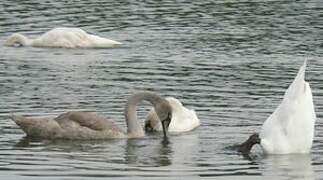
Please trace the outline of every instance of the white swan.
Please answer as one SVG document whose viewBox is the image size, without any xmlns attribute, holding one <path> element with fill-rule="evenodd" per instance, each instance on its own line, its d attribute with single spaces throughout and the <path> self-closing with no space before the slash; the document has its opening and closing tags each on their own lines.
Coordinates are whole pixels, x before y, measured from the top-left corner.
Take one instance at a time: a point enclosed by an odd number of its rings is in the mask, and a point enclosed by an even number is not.
<svg viewBox="0 0 323 180">
<path fill-rule="evenodd" d="M 169 133 L 170 132 L 185 132 L 190 131 L 194 129 L 200 125 L 200 120 L 198 119 L 196 114 L 194 110 L 190 110 L 184 107 L 181 102 L 177 99 L 172 97 L 168 97 L 166 98 L 165 98 L 169 103 L 172 109 L 172 115 L 171 122 L 168 128 Z M 162 126 L 158 117 L 154 109 L 151 109 L 146 119 L 145 126 L 146 131 L 162 131 Z"/>
<path fill-rule="evenodd" d="M 259 143 L 266 154 L 281 154 L 304 153 L 309 153 L 312 146 L 314 131 L 314 127 L 316 118 L 311 89 L 308 83 L 304 80 L 306 64 L 305 60 L 294 80 L 285 93 L 283 100 L 277 108 L 264 123 L 261 129 L 259 138 L 257 134 L 252 135 L 245 143 L 245 150 L 249 152 L 253 144 Z"/>
<path fill-rule="evenodd" d="M 34 137 L 46 139 L 78 139 L 82 140 L 97 139 L 124 138 L 138 138 L 144 136 L 144 131 L 141 123 L 137 120 L 136 109 L 137 104 L 143 100 L 149 101 L 157 111 L 158 116 L 161 120 L 164 134 L 164 137 L 167 137 L 167 129 L 171 120 L 171 108 L 168 102 L 163 98 L 153 93 L 147 92 L 141 92 L 133 95 L 128 99 L 125 110 L 125 117 L 127 125 L 127 134 L 120 129 L 110 120 L 93 112 L 69 112 L 62 114 L 55 118 L 48 118 L 18 117 L 16 116 L 12 117 L 16 124 L 20 126 L 23 131 L 30 137 Z"/>
<path fill-rule="evenodd" d="M 122 43 L 115 41 L 86 33 L 86 32 L 81 29 L 77 28 L 55 28 L 38 37 L 34 39 L 30 39 L 22 34 L 16 33 L 12 35 L 6 40 L 5 45 L 8 46 L 23 46 L 44 47 L 67 48 L 105 48 L 114 47 Z"/>
</svg>

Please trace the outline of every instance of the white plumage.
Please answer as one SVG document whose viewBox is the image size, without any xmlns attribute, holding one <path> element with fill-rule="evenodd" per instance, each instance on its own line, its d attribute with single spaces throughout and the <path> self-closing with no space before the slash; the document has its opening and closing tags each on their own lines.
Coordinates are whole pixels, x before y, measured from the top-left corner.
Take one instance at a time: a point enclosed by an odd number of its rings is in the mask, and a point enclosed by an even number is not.
<svg viewBox="0 0 323 180">
<path fill-rule="evenodd" d="M 16 33 L 12 35 L 6 40 L 5 45 L 8 46 L 23 46 L 44 47 L 67 48 L 105 48 L 114 47 L 122 43 L 116 41 L 90 34 L 87 33 L 81 29 L 77 28 L 55 28 L 34 39 L 30 39 L 22 34 Z"/>
<path fill-rule="evenodd" d="M 177 99 L 172 97 L 168 97 L 166 98 L 165 98 L 169 103 L 171 107 L 172 111 L 172 116 L 170 124 L 168 128 L 169 133 L 170 132 L 185 132 L 190 131 L 196 128 L 200 125 L 200 120 L 198 119 L 196 114 L 194 110 L 190 110 L 184 107 L 181 102 Z M 148 123 L 153 131 L 162 131 L 162 126 L 156 114 L 154 109 L 151 109 L 146 119 L 146 127 Z"/>
<path fill-rule="evenodd" d="M 284 95 L 283 101 L 264 123 L 260 133 L 261 145 L 266 154 L 280 154 L 303 153 L 309 153 L 312 146 L 313 139 L 314 133 L 314 126 L 316 118 L 312 96 L 311 88 L 308 83 L 304 80 L 306 64 L 306 60 L 303 65 L 300 69 L 292 84 L 288 88 Z"/>
</svg>

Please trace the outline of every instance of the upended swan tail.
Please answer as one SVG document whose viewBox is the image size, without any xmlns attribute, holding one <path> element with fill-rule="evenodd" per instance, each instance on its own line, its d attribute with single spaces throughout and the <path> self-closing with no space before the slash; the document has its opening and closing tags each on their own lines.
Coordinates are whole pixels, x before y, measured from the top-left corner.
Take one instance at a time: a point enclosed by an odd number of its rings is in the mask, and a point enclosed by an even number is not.
<svg viewBox="0 0 323 180">
<path fill-rule="evenodd" d="M 287 98 L 287 97 L 291 99 L 293 97 L 297 97 L 301 94 L 303 94 L 307 92 L 307 91 L 312 92 L 309 90 L 311 89 L 306 87 L 309 86 L 307 82 L 305 80 L 305 74 L 307 62 L 307 60 L 306 59 L 301 67 L 300 67 L 298 72 L 295 78 L 291 84 L 286 91 L 284 97 Z"/>
</svg>

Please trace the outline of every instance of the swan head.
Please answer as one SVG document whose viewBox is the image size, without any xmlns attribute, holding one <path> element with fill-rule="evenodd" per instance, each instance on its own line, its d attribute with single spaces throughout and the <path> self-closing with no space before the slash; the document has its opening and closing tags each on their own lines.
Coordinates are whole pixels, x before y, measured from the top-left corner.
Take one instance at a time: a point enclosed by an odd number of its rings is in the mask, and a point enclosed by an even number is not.
<svg viewBox="0 0 323 180">
<path fill-rule="evenodd" d="M 254 146 L 252 145 L 259 144 L 260 144 L 261 140 L 258 133 L 254 133 L 256 134 L 252 134 L 245 142 L 240 145 L 239 144 L 238 151 L 241 152 L 243 154 L 249 154 L 251 149 Z"/>
<path fill-rule="evenodd" d="M 168 101 L 167 100 L 163 100 L 155 105 L 155 109 L 156 113 L 159 118 L 161 122 L 163 131 L 164 137 L 167 137 L 168 128 L 171 121 L 172 115 L 172 110 L 170 105 Z"/>
<path fill-rule="evenodd" d="M 258 133 L 255 133 L 251 135 L 248 139 L 249 142 L 255 144 L 260 144 L 261 140 Z"/>
<path fill-rule="evenodd" d="M 10 36 L 8 38 L 5 43 L 6 46 L 24 46 L 28 45 L 29 41 L 28 38 L 23 35 L 18 33 L 15 33 Z"/>
</svg>

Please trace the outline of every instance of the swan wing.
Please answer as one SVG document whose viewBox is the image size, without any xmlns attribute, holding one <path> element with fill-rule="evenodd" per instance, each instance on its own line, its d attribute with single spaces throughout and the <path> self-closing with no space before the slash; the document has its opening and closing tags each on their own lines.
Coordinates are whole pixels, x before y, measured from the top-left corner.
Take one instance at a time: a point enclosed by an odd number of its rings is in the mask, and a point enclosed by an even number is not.
<svg viewBox="0 0 323 180">
<path fill-rule="evenodd" d="M 94 112 L 69 112 L 62 114 L 55 119 L 64 129 L 64 124 L 71 123 L 71 122 L 75 123 L 80 126 L 92 130 L 96 131 L 113 130 L 119 131 L 119 128 L 110 120 Z"/>
<path fill-rule="evenodd" d="M 41 47 L 53 47 L 72 48 L 76 48 L 80 47 L 87 48 L 97 48 L 114 47 L 121 44 L 120 42 L 115 41 L 105 38 L 104 38 L 94 35 L 89 34 L 83 30 L 79 28 L 66 28 L 60 27 L 62 28 L 55 28 L 45 33 L 39 37 L 33 40 L 32 41 L 32 46 Z"/>
<path fill-rule="evenodd" d="M 82 139 L 86 140 L 93 139 L 101 139 L 118 138 L 125 137 L 124 132 L 117 127 L 113 122 L 106 118 L 93 112 L 68 112 L 62 114 L 57 117 L 32 117 L 12 116 L 12 118 L 17 125 L 25 132 L 27 136 L 38 138 L 53 139 Z"/>
<path fill-rule="evenodd" d="M 63 47 L 70 48 L 81 47 L 85 47 L 89 45 L 89 43 L 87 39 L 88 35 L 86 32 L 81 29 L 77 28 L 56 28 L 49 31 L 37 38 L 33 41 L 33 46 L 48 47 Z"/>
</svg>

